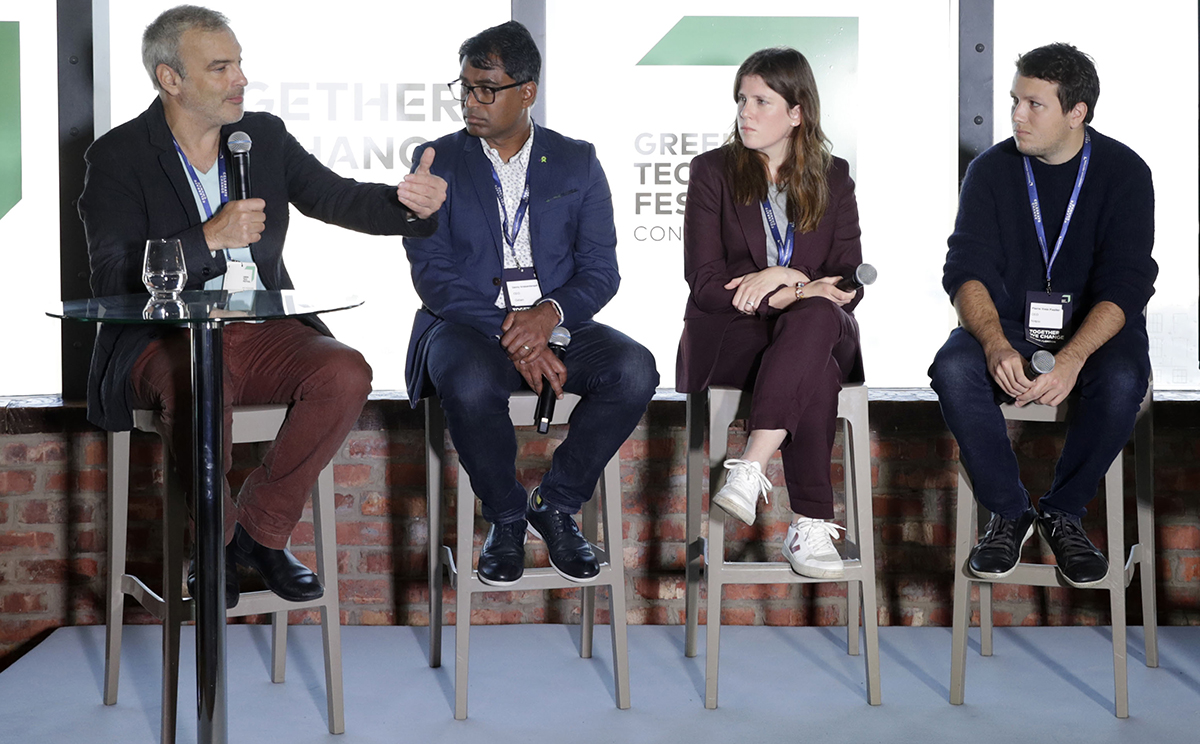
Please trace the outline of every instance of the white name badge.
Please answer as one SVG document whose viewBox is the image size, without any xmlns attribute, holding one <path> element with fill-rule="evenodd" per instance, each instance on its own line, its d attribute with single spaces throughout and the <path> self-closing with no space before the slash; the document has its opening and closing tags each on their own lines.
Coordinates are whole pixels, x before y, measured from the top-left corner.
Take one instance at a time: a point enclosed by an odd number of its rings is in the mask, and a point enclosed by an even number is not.
<svg viewBox="0 0 1200 744">
<path fill-rule="evenodd" d="M 1030 317 L 1029 324 L 1031 328 L 1061 330 L 1063 326 L 1063 306 L 1059 304 L 1052 304 L 1032 302 L 1030 306 Z"/>
<path fill-rule="evenodd" d="M 224 276 L 223 289 L 230 292 L 236 292 L 257 289 L 257 266 L 252 262 L 247 262 L 228 260 L 226 272 Z"/>
<path fill-rule="evenodd" d="M 530 308 L 540 299 L 542 295 L 536 273 L 533 267 L 521 267 L 503 269 L 504 282 L 503 287 L 508 310 L 524 310 Z"/>
<path fill-rule="evenodd" d="M 1043 348 L 1056 349 L 1066 342 L 1072 328 L 1072 295 L 1068 293 L 1030 291 L 1026 292 L 1025 333 L 1026 340 Z"/>
</svg>

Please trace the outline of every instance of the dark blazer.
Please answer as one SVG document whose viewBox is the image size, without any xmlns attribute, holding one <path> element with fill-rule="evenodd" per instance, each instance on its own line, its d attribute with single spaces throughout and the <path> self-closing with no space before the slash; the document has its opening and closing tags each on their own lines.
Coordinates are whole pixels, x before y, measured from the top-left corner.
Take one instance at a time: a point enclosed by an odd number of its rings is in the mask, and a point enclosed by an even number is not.
<svg viewBox="0 0 1200 744">
<path fill-rule="evenodd" d="M 431 393 L 426 384 L 424 337 L 437 323 L 450 322 L 468 326 L 489 337 L 499 337 L 506 312 L 494 304 L 501 289 L 504 244 L 501 235 L 501 220 L 490 163 L 482 148 L 481 140 L 461 130 L 414 150 L 413 162 L 418 163 L 425 147 L 434 146 L 436 154 L 431 171 L 448 181 L 448 194 L 439 214 L 441 229 L 430 237 L 404 239 L 415 287 L 423 303 L 415 317 L 406 359 L 406 380 L 412 404 Z M 615 253 L 616 235 L 609 187 L 592 145 L 536 125 L 529 163 L 530 200 L 527 214 L 533 257 L 543 297 L 555 299 L 563 310 L 565 325 L 569 330 L 590 319 L 615 295 L 620 281 Z"/>
<path fill-rule="evenodd" d="M 700 392 L 707 388 L 727 326 L 740 315 L 732 305 L 734 290 L 723 289 L 732 278 L 767 269 L 766 232 L 763 227 L 760 206 L 736 204 L 724 170 L 727 146 L 695 157 L 691 163 L 684 222 L 685 277 L 691 289 L 686 307 L 676 369 L 676 389 L 680 392 Z M 794 250 L 789 265 L 814 279 L 830 276 L 848 276 L 862 262 L 859 223 L 853 183 L 846 160 L 834 157 L 827 176 L 831 191 L 829 206 L 815 231 L 795 234 Z M 779 313 L 764 300 L 756 312 L 766 318 Z M 863 296 L 861 288 L 856 299 L 842 309 L 851 312 Z M 861 368 L 851 372 L 850 379 L 861 379 Z"/>
<path fill-rule="evenodd" d="M 203 233 L 201 218 L 186 174 L 173 143 L 159 98 L 143 114 L 101 136 L 86 152 L 87 172 L 78 210 L 86 228 L 93 296 L 146 293 L 140 277 L 147 238 L 180 238 L 188 271 L 187 289 L 200 289 L 207 280 L 226 273 L 224 252 L 209 253 Z M 221 128 L 221 146 L 228 160 L 227 135 L 240 129 L 252 137 L 253 196 L 266 200 L 266 228 L 251 250 L 265 288 L 275 290 L 294 288 L 282 258 L 291 202 L 306 216 L 366 233 L 426 235 L 436 230 L 437 218 L 410 221 L 411 214 L 398 202 L 393 185 L 363 184 L 336 175 L 310 154 L 287 132 L 282 121 L 271 114 L 247 112 L 240 122 Z M 163 332 L 156 326 L 101 325 L 96 344 L 88 381 L 88 419 L 107 430 L 126 430 L 132 426 L 130 370 L 146 346 Z M 328 335 L 328 329 L 314 316 L 304 321 Z"/>
</svg>

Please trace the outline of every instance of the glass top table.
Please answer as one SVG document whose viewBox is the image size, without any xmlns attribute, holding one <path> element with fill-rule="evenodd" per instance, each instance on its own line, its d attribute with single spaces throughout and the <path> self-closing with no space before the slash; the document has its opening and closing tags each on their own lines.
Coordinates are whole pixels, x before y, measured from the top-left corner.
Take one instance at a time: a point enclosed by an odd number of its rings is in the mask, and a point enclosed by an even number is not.
<svg viewBox="0 0 1200 744">
<path fill-rule="evenodd" d="M 353 296 L 291 290 L 237 292 L 196 290 L 180 292 L 176 299 L 156 300 L 145 294 L 113 296 L 63 302 L 60 310 L 56 309 L 46 312 L 52 317 L 74 320 L 124 324 L 192 324 L 275 319 L 343 310 L 361 305 L 363 301 Z"/>
<path fill-rule="evenodd" d="M 222 328 L 227 322 L 264 321 L 343 310 L 363 304 L 357 297 L 327 293 L 289 290 L 236 292 L 195 290 L 182 292 L 170 299 L 154 299 L 146 293 L 63 302 L 60 307 L 48 311 L 46 315 L 66 320 L 120 324 L 148 324 L 186 326 L 191 335 L 193 486 L 196 533 L 197 711 L 198 719 L 198 741 L 207 744 L 227 743 L 225 647 L 223 496 L 223 391 Z"/>
</svg>

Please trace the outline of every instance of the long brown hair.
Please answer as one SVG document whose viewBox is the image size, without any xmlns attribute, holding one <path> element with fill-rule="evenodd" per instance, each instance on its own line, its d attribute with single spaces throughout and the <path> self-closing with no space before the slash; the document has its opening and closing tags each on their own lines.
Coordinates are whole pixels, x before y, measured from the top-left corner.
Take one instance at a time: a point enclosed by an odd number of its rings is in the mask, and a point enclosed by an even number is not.
<svg viewBox="0 0 1200 744">
<path fill-rule="evenodd" d="M 765 84 L 785 99 L 788 109 L 800 105 L 802 122 L 790 131 L 786 159 L 777 172 L 777 184 L 787 187 L 787 219 L 795 224 L 799 232 L 814 231 L 828 208 L 830 195 L 826 174 L 831 162 L 830 144 L 820 127 L 820 103 L 814 76 L 807 59 L 799 52 L 786 46 L 759 50 L 745 60 L 736 73 L 733 96 L 736 102 L 743 78 L 752 75 L 760 76 Z M 769 173 L 767 155 L 743 145 L 736 120 L 727 144 L 726 171 L 731 182 L 735 200 L 746 205 L 757 203 L 767 198 Z"/>
</svg>

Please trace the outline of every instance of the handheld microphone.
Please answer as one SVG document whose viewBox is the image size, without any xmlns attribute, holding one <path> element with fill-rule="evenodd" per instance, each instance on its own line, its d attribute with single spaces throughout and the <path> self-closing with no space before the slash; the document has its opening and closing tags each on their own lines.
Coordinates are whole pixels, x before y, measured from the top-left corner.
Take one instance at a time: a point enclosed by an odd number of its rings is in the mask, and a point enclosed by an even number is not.
<svg viewBox="0 0 1200 744">
<path fill-rule="evenodd" d="M 535 424 L 539 433 L 546 434 L 553 415 L 556 401 L 555 393 L 548 380 L 543 375 L 543 384 L 535 412 Z M 558 326 L 552 332 L 548 342 L 549 349 L 559 360 L 563 359 L 567 347 L 571 340 L 571 334 L 564 326 Z"/>
<path fill-rule="evenodd" d="M 234 179 L 232 193 L 236 195 L 237 199 L 242 200 L 251 198 L 250 164 L 250 151 L 252 144 L 251 137 L 240 130 L 230 135 L 227 142 L 234 164 Z"/>
<path fill-rule="evenodd" d="M 1051 372 L 1055 366 L 1055 357 L 1051 352 L 1044 350 L 1037 350 L 1031 357 L 1024 367 L 1024 373 L 1027 379 L 1032 381 L 1042 374 Z M 995 396 L 996 404 L 1011 404 L 1015 402 L 1015 397 L 1009 395 L 1000 389 Z"/>
<path fill-rule="evenodd" d="M 860 287 L 872 284 L 876 281 L 877 275 L 877 271 L 871 264 L 863 263 L 856 268 L 852 276 L 844 278 L 837 283 L 836 287 L 841 290 L 850 292 L 855 291 Z"/>
</svg>

